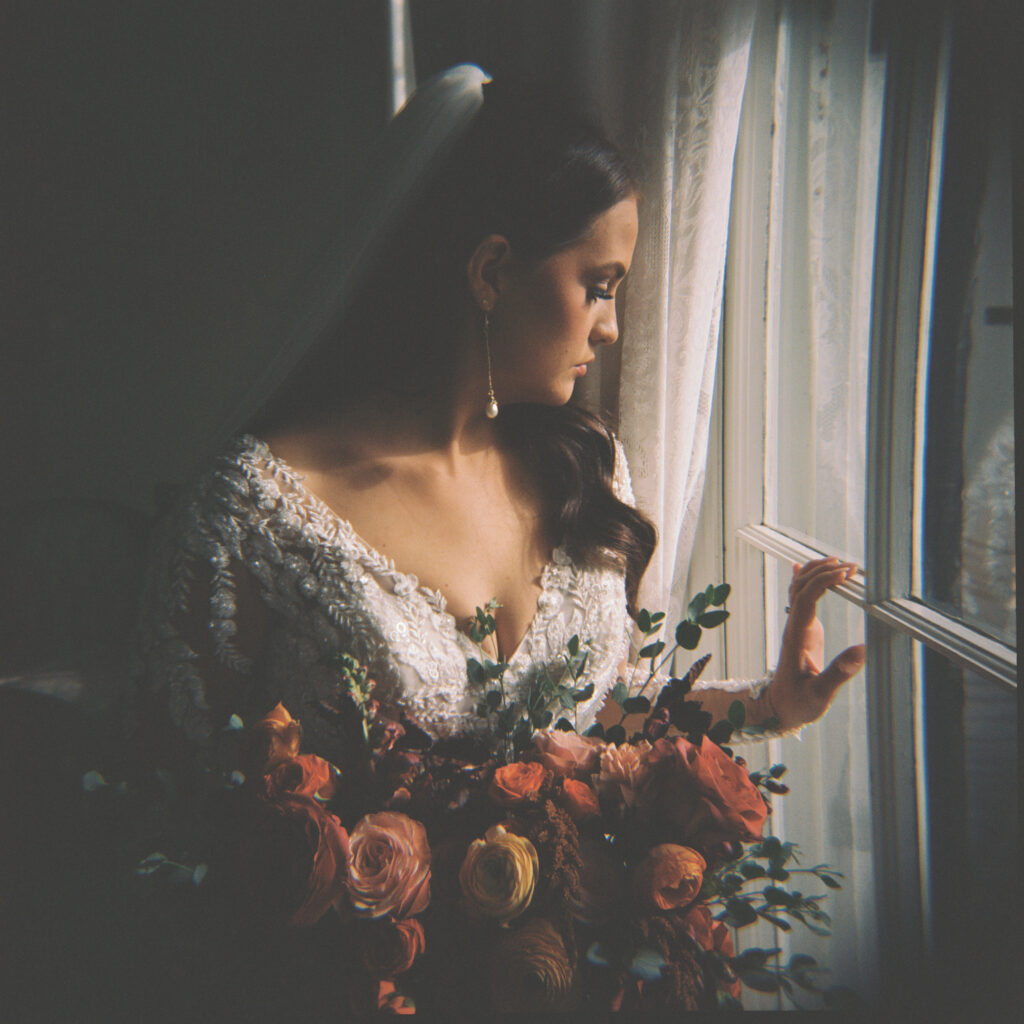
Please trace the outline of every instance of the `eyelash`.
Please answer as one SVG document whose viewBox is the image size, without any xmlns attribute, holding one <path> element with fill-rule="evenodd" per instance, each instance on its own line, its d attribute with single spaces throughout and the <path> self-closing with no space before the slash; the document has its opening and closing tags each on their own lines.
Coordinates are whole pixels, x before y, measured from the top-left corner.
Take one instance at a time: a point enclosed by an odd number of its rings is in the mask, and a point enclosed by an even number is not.
<svg viewBox="0 0 1024 1024">
<path fill-rule="evenodd" d="M 598 287 L 592 287 L 588 289 L 588 297 L 592 300 L 602 300 L 606 301 L 614 299 L 613 293 L 605 289 Z"/>
</svg>

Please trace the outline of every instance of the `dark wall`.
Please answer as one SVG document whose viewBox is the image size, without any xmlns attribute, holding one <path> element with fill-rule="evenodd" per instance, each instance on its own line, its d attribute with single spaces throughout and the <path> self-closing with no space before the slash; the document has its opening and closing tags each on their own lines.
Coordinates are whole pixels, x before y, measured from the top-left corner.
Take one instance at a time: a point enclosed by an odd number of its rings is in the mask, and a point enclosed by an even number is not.
<svg viewBox="0 0 1024 1024">
<path fill-rule="evenodd" d="M 272 350 L 293 291 L 337 208 L 342 183 L 388 115 L 385 7 L 376 0 L 309 0 L 267 3 L 188 2 L 75 3 L 41 0 L 6 7 L 0 31 L 0 92 L 4 129 L 3 271 L 0 275 L 0 420 L 7 457 L 0 506 L 46 498 L 107 498 L 150 509 L 155 485 L 186 477 L 220 409 L 245 382 L 237 378 Z"/>
</svg>

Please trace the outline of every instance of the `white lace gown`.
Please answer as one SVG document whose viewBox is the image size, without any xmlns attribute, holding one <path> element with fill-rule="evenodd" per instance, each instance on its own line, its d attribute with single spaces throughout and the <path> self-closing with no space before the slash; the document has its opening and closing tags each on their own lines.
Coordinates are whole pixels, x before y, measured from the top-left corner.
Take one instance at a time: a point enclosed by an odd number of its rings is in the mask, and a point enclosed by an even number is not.
<svg viewBox="0 0 1024 1024">
<path fill-rule="evenodd" d="M 302 478 L 253 436 L 241 436 L 219 457 L 160 526 L 139 624 L 141 685 L 167 704 L 174 724 L 195 742 L 209 741 L 225 724 L 212 710 L 198 658 L 177 624 L 195 617 L 197 601 L 206 600 L 214 662 L 248 687 L 254 708 L 280 701 L 303 723 L 305 751 L 332 756 L 337 739 L 329 721 L 314 710 L 318 701 L 336 704 L 341 686 L 335 658 L 346 651 L 367 665 L 378 686 L 374 693 L 385 707 L 400 708 L 435 739 L 484 734 L 489 724 L 475 712 L 483 691 L 468 680 L 467 659 L 484 660 L 483 650 L 458 627 L 439 592 L 427 589 L 363 541 L 354 530 L 304 487 Z M 503 686 L 509 700 L 525 698 L 532 680 L 545 665 L 557 674 L 568 640 L 576 635 L 591 652 L 579 684 L 594 683 L 593 697 L 577 706 L 579 731 L 590 725 L 618 677 L 618 670 L 629 651 L 630 628 L 623 575 L 613 568 L 575 564 L 560 547 L 542 573 L 536 612 L 518 649 L 510 656 Z M 236 596 L 240 573 L 246 573 L 266 613 L 258 660 L 237 643 Z M 618 444 L 614 487 L 620 500 L 634 502 L 623 451 Z M 749 683 L 703 684 L 730 689 L 749 689 Z"/>
</svg>

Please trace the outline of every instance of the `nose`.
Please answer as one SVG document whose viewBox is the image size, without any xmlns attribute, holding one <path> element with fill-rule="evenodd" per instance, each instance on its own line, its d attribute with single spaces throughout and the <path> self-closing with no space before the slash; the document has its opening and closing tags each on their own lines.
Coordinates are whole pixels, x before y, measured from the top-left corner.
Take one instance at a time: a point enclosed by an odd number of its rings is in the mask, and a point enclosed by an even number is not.
<svg viewBox="0 0 1024 1024">
<path fill-rule="evenodd" d="M 590 338 L 591 344 L 595 345 L 606 344 L 613 344 L 618 339 L 618 328 L 616 310 L 616 304 L 614 300 L 601 303 L 600 314 L 593 327 Z"/>
</svg>

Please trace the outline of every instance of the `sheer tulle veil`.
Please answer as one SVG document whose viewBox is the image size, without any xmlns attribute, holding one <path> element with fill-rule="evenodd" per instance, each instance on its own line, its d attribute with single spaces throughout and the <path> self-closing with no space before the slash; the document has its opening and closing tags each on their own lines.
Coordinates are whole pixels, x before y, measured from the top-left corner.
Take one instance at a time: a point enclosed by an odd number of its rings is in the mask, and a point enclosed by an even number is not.
<svg viewBox="0 0 1024 1024">
<path fill-rule="evenodd" d="M 484 86 L 491 78 L 477 65 L 461 64 L 440 72 L 422 83 L 393 117 L 364 162 L 362 173 L 348 186 L 336 232 L 302 285 L 303 293 L 290 303 L 296 314 L 287 325 L 274 356 L 254 373 L 252 382 L 240 400 L 227 407 L 220 428 L 211 435 L 218 445 L 245 426 L 312 348 L 336 330 L 347 306 L 364 280 L 368 268 L 454 146 L 463 136 L 483 104 Z"/>
</svg>

